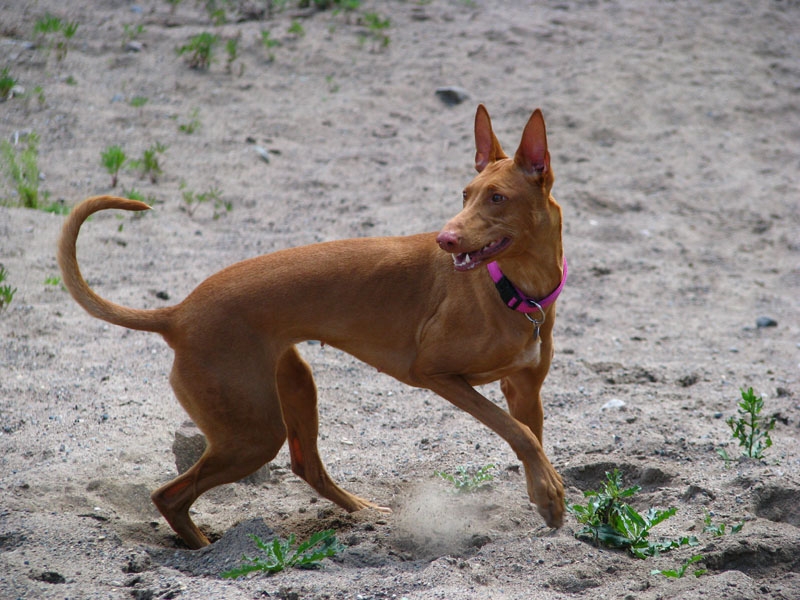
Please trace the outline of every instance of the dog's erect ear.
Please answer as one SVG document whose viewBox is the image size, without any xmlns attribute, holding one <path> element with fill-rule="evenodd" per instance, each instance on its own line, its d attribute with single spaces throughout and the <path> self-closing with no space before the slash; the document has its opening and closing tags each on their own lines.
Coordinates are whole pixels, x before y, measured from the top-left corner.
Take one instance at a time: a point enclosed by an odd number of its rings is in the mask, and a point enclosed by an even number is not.
<svg viewBox="0 0 800 600">
<path fill-rule="evenodd" d="M 493 132 L 490 118 L 487 110 L 483 104 L 479 104 L 476 114 L 475 121 L 475 140 L 476 146 L 475 167 L 478 172 L 482 172 L 488 164 L 502 158 L 507 158 Z"/>
<path fill-rule="evenodd" d="M 531 116 L 523 132 L 522 139 L 515 156 L 515 163 L 524 171 L 530 174 L 547 172 L 550 167 L 550 156 L 547 147 L 545 124 L 541 110 L 537 108 Z"/>
</svg>

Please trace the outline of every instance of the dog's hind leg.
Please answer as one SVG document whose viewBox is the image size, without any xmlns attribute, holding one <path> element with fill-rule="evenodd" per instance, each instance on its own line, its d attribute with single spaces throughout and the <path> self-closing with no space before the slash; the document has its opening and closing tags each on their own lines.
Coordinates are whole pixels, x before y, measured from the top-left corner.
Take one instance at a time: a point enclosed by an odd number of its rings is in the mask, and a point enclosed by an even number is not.
<svg viewBox="0 0 800 600">
<path fill-rule="evenodd" d="M 283 413 L 283 417 L 287 431 L 293 472 L 303 479 L 322 496 L 350 512 L 366 508 L 374 508 L 385 511 L 389 511 L 342 489 L 332 480 L 326 471 L 319 455 L 317 446 L 318 428 L 317 391 L 309 365 L 303 359 L 293 346 L 280 359 L 277 370 L 279 395 Z"/>
<path fill-rule="evenodd" d="M 232 379 L 244 383 L 234 388 L 219 389 L 210 384 L 208 379 L 202 377 L 180 376 L 181 372 L 198 374 L 198 370 L 180 371 L 177 362 L 171 380 L 176 394 L 184 407 L 206 436 L 207 448 L 196 464 L 180 476 L 153 492 L 151 498 L 164 517 L 190 548 L 196 549 L 208 545 L 209 541 L 188 515 L 190 507 L 201 494 L 216 486 L 237 481 L 250 474 L 275 457 L 286 439 L 286 430 L 283 424 L 275 385 L 274 374 L 255 377 Z"/>
</svg>

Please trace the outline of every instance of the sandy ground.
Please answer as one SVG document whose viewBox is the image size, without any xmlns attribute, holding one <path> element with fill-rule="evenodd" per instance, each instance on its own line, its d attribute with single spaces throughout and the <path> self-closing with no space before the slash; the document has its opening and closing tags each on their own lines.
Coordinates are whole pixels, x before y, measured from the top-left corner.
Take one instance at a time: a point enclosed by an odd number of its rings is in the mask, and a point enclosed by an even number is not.
<svg viewBox="0 0 800 600">
<path fill-rule="evenodd" d="M 472 120 L 477 102 L 487 103 L 500 139 L 511 151 L 532 108 L 544 109 L 572 276 L 559 302 L 555 362 L 545 386 L 545 448 L 575 503 L 615 466 L 643 490 L 632 500 L 637 509 L 678 507 L 677 514 L 654 531 L 653 536 L 697 535 L 701 545 L 643 561 L 575 539 L 575 519 L 550 532 L 528 501 L 519 462 L 503 441 L 432 393 L 405 387 L 331 348 L 303 344 L 321 390 L 321 453 L 332 475 L 353 492 L 394 508 L 394 514 L 344 514 L 291 474 L 285 448 L 263 478 L 214 490 L 195 503 L 194 519 L 219 542 L 200 552 L 186 551 L 149 501 L 149 491 L 175 476 L 174 435 L 186 420 L 167 383 L 172 353 L 159 336 L 116 328 L 88 317 L 51 278 L 58 275 L 53 249 L 63 216 L 20 208 L 0 207 L 0 260 L 17 295 L 0 317 L 0 598 L 582 598 L 800 598 L 800 382 L 800 5 L 793 1 L 662 2 L 633 0 L 536 2 L 446 0 L 365 2 L 361 11 L 391 17 L 388 46 L 373 38 L 358 15 L 288 10 L 263 18 L 244 10 L 215 27 L 201 5 L 187 0 L 172 15 L 165 1 L 0 0 L 0 62 L 27 92 L 0 103 L 1 138 L 37 132 L 42 193 L 68 207 L 89 195 L 112 191 L 99 154 L 114 143 L 136 158 L 157 141 L 166 146 L 156 183 L 124 169 L 116 193 L 135 190 L 154 200 L 156 210 L 141 218 L 112 214 L 95 216 L 82 233 L 79 258 L 89 282 L 104 296 L 130 306 L 151 307 L 177 302 L 205 277 L 231 262 L 276 249 L 337 238 L 435 231 L 460 208 L 460 190 L 473 176 Z M 318 569 L 227 582 L 218 575 L 253 550 L 248 533 L 304 536 L 332 526 L 348 549 Z M 765 460 L 724 462 L 715 451 L 739 454 L 724 420 L 735 413 L 740 388 L 751 386 L 765 399 L 765 412 L 778 418 Z M 240 42 L 229 73 L 222 45 L 208 71 L 191 70 L 174 49 L 202 30 Z M 496 464 L 492 488 L 474 495 L 453 495 L 433 471 Z M 80 25 L 62 61 L 33 32 L 34 23 L 48 11 Z M 668 579 L 650 570 L 675 568 L 693 554 L 703 554 L 707 575 Z M 215 190 L 230 209 L 207 202 L 188 215 L 181 193 Z M 742 532 L 717 538 L 702 531 L 708 513 L 715 523 L 745 523 Z M 447 84 L 466 89 L 468 100 L 449 107 L 434 92 Z M 267 51 L 260 42 L 262 29 L 281 44 Z M 486 386 L 484 394 L 502 404 L 498 387 Z M 192 134 L 179 130 L 195 117 L 200 125 Z M 124 27 L 138 36 L 127 48 Z M 305 35 L 287 33 L 296 20 Z M 759 316 L 778 324 L 757 328 Z M 15 201 L 7 185 L 0 196 Z"/>
</svg>

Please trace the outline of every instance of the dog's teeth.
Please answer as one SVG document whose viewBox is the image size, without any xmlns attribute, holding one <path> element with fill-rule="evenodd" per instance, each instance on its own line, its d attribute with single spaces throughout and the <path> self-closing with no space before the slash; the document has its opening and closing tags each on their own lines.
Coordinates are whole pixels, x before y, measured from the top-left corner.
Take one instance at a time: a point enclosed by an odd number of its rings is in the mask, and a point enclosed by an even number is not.
<svg viewBox="0 0 800 600">
<path fill-rule="evenodd" d="M 468 253 L 466 253 L 464 262 L 466 263 L 470 263 L 470 257 Z"/>
</svg>

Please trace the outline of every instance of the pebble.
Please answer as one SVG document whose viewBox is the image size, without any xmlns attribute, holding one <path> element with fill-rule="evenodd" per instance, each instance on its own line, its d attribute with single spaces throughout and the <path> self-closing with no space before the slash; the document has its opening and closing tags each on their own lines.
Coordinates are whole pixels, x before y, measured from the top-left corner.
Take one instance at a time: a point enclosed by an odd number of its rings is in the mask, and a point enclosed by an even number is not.
<svg viewBox="0 0 800 600">
<path fill-rule="evenodd" d="M 621 408 L 625 406 L 625 403 L 622 399 L 614 398 L 602 405 L 601 410 L 605 410 L 615 408 Z"/>
<path fill-rule="evenodd" d="M 765 316 L 760 316 L 756 321 L 756 325 L 758 328 L 775 327 L 779 324 L 775 319 Z"/>
<path fill-rule="evenodd" d="M 451 106 L 457 105 L 469 99 L 470 95 L 465 89 L 457 86 L 444 86 L 436 89 L 435 93 L 446 105 Z"/>
</svg>

